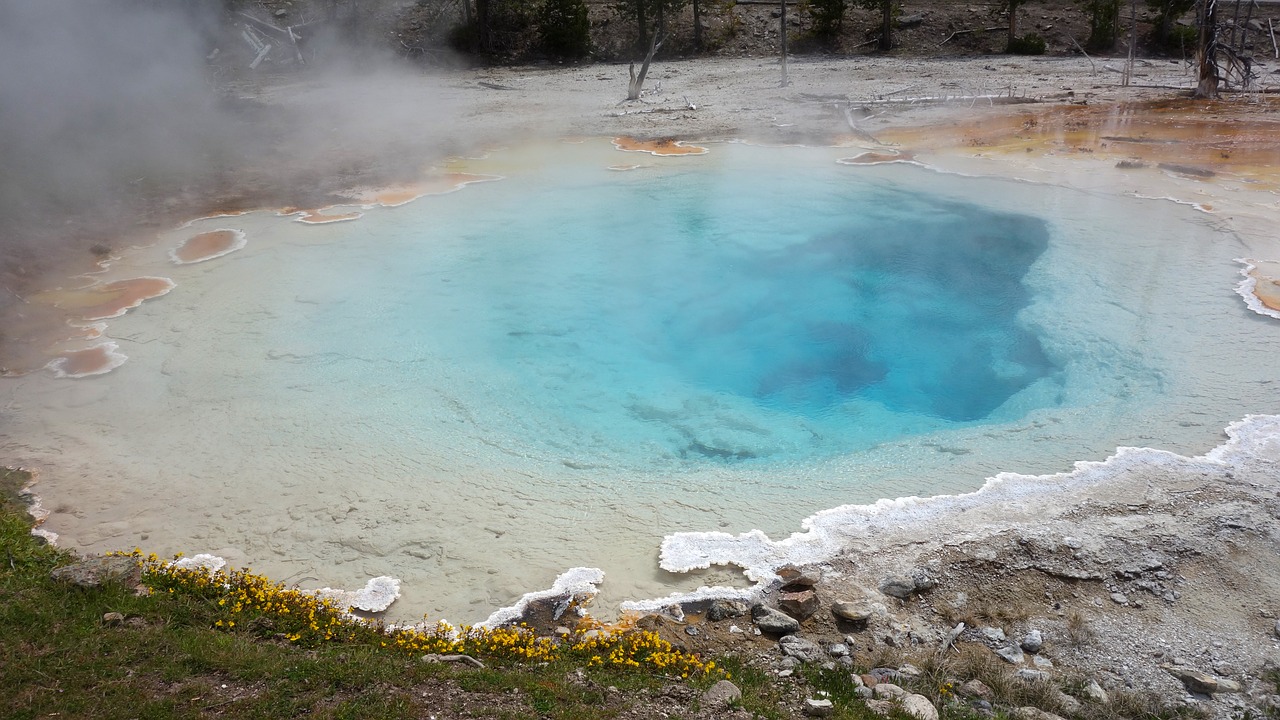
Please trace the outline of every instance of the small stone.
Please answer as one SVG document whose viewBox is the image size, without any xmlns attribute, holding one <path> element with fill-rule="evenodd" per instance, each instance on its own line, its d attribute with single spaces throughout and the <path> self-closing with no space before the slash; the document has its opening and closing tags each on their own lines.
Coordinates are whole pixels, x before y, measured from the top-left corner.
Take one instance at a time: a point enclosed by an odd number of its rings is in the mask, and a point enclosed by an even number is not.
<svg viewBox="0 0 1280 720">
<path fill-rule="evenodd" d="M 1128 598 L 1122 593 L 1118 592 L 1114 592 L 1109 595 L 1111 600 L 1117 604 L 1124 605 L 1128 603 Z"/>
<path fill-rule="evenodd" d="M 1109 698 L 1106 692 L 1095 680 L 1091 680 L 1085 687 L 1083 691 L 1086 698 L 1100 703 L 1104 703 L 1108 702 Z"/>
<path fill-rule="evenodd" d="M 702 707 L 712 709 L 722 709 L 741 699 L 742 695 L 741 691 L 735 684 L 728 680 L 720 680 L 702 694 L 700 703 Z"/>
<path fill-rule="evenodd" d="M 859 677 L 865 687 L 873 687 L 879 683 L 881 679 L 871 674 L 867 673 L 859 676 Z"/>
<path fill-rule="evenodd" d="M 745 632 L 736 625 L 731 624 L 729 627 L 729 632 L 732 634 L 742 634 Z"/>
<path fill-rule="evenodd" d="M 1021 649 L 1015 646 L 1010 645 L 994 650 L 995 654 L 999 655 L 1003 659 L 1012 664 L 1023 664 L 1025 657 Z"/>
<path fill-rule="evenodd" d="M 759 631 L 775 634 L 789 634 L 797 632 L 800 627 L 799 621 L 792 617 L 780 611 L 761 605 L 759 605 L 752 609 L 752 617 Z"/>
<path fill-rule="evenodd" d="M 831 700 L 825 698 L 821 699 L 808 698 L 805 702 L 805 714 L 811 717 L 830 717 L 834 712 L 834 706 Z"/>
<path fill-rule="evenodd" d="M 784 587 L 808 588 L 818 584 L 822 578 L 820 571 L 815 569 L 803 570 L 793 565 L 786 565 L 775 571 L 781 580 Z"/>
<path fill-rule="evenodd" d="M 287 11 L 283 9 L 279 9 L 275 11 L 274 16 L 278 18 L 282 18 L 287 16 Z"/>
<path fill-rule="evenodd" d="M 1037 629 L 1033 629 L 1026 634 L 1022 639 L 1020 643 L 1021 648 L 1028 653 L 1034 654 L 1039 653 L 1043 646 L 1043 637 L 1041 632 Z"/>
<path fill-rule="evenodd" d="M 1014 675 L 1019 679 L 1028 682 L 1036 683 L 1037 682 L 1044 682 L 1050 680 L 1050 676 L 1047 672 L 1025 668 L 1017 671 Z"/>
<path fill-rule="evenodd" d="M 1240 683 L 1233 680 L 1222 678 L 1218 678 L 1218 693 L 1238 693 L 1242 690 Z"/>
<path fill-rule="evenodd" d="M 896 684 L 882 682 L 874 686 L 873 690 L 876 698 L 883 699 L 899 699 L 907 694 L 905 690 Z"/>
<path fill-rule="evenodd" d="M 1037 655 L 1032 657 L 1032 662 L 1035 667 L 1043 670 L 1054 669 L 1054 664 L 1050 659 L 1041 655 Z"/>
<path fill-rule="evenodd" d="M 900 674 L 895 668 L 877 667 L 869 671 L 869 674 L 876 678 L 877 683 L 890 683 L 895 682 L 900 679 Z"/>
<path fill-rule="evenodd" d="M 793 592 L 783 592 L 778 595 L 778 606 L 784 612 L 799 620 L 807 619 L 815 613 L 819 606 L 819 602 L 815 591 L 810 589 Z"/>
<path fill-rule="evenodd" d="M 902 711 L 918 720 L 939 720 L 939 714 L 936 708 L 928 698 L 918 694 L 909 694 L 901 699 L 900 707 Z"/>
<path fill-rule="evenodd" d="M 874 691 L 872 688 L 864 686 L 859 686 L 854 689 L 854 694 L 863 699 L 868 700 L 874 697 Z"/>
<path fill-rule="evenodd" d="M 685 627 L 685 633 L 690 636 L 697 636 L 701 634 L 700 630 L 696 627 L 692 626 Z"/>
<path fill-rule="evenodd" d="M 777 671 L 777 677 L 782 678 L 791 677 L 794 673 L 793 669 L 787 668 Z"/>
<path fill-rule="evenodd" d="M 111 625 L 118 625 L 124 623 L 124 615 L 118 612 L 108 612 L 103 615 L 102 620 L 104 624 Z"/>
<path fill-rule="evenodd" d="M 749 607 L 741 601 L 724 599 L 713 601 L 707 612 L 707 619 L 711 621 L 716 622 L 726 619 L 739 617 L 744 615 L 749 611 Z"/>
<path fill-rule="evenodd" d="M 838 619 L 857 624 L 865 623 L 873 616 L 873 612 L 868 606 L 846 601 L 840 601 L 832 604 L 831 609 L 832 615 Z"/>
<path fill-rule="evenodd" d="M 852 670 L 854 666 L 854 662 L 852 657 L 848 655 L 837 657 L 836 663 L 838 666 L 846 670 Z"/>
<path fill-rule="evenodd" d="M 883 578 L 879 586 L 879 591 L 883 594 L 901 599 L 909 599 L 915 590 L 916 586 L 914 579 L 909 577 L 895 576 Z"/>
<path fill-rule="evenodd" d="M 787 635 L 780 639 L 779 644 L 781 651 L 785 656 L 793 657 L 802 662 L 809 663 L 818 663 L 826 660 L 827 654 L 818 644 L 810 640 L 794 635 Z"/>
<path fill-rule="evenodd" d="M 1280 620 L 1278 620 L 1275 625 L 1274 630 L 1274 634 L 1278 637 L 1280 637 Z"/>
<path fill-rule="evenodd" d="M 134 616 L 136 617 L 130 617 L 124 620 L 125 627 L 133 628 L 136 629 L 146 627 L 147 624 L 145 618 Z"/>
<path fill-rule="evenodd" d="M 972 679 L 964 683 L 957 689 L 957 693 L 962 697 L 971 698 L 976 698 L 984 700 L 990 700 L 993 695 L 992 690 L 982 682 L 976 679 Z"/>
<path fill-rule="evenodd" d="M 836 643 L 828 646 L 827 649 L 828 654 L 834 657 L 841 657 L 848 656 L 850 653 L 848 646 L 840 643 Z"/>
</svg>

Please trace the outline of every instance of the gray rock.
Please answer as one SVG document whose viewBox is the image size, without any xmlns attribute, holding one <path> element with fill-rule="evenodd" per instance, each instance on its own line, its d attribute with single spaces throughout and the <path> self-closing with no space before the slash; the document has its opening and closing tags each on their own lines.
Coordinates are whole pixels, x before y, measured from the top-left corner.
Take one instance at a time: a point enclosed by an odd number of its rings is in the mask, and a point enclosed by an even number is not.
<svg viewBox="0 0 1280 720">
<path fill-rule="evenodd" d="M 1021 680 L 1034 683 L 1041 682 L 1047 682 L 1051 677 L 1047 672 L 1025 668 L 1018 670 L 1014 676 Z"/>
<path fill-rule="evenodd" d="M 1057 694 L 1057 698 L 1060 708 L 1069 715 L 1076 715 L 1082 710 L 1082 704 L 1074 697 L 1060 691 Z"/>
<path fill-rule="evenodd" d="M 939 720 L 939 712 L 929 699 L 919 694 L 909 694 L 901 699 L 900 707 L 902 711 L 918 720 Z"/>
<path fill-rule="evenodd" d="M 838 658 L 848 656 L 850 653 L 848 646 L 840 643 L 835 643 L 827 646 L 827 652 L 832 656 Z"/>
<path fill-rule="evenodd" d="M 1218 693 L 1238 693 L 1242 690 L 1241 684 L 1233 680 L 1222 678 L 1218 678 Z"/>
<path fill-rule="evenodd" d="M 865 706 L 875 714 L 884 717 L 889 717 L 892 713 L 895 707 L 891 701 L 885 700 L 872 699 L 864 701 Z"/>
<path fill-rule="evenodd" d="M 1053 669 L 1054 665 L 1050 659 L 1041 655 L 1036 655 L 1032 657 L 1033 665 L 1037 668 L 1044 670 Z"/>
<path fill-rule="evenodd" d="M 1031 629 L 1022 639 L 1020 643 L 1021 648 L 1028 653 L 1034 654 L 1039 653 L 1043 646 L 1043 637 L 1041 632 L 1037 629 Z"/>
<path fill-rule="evenodd" d="M 125 619 L 124 615 L 118 612 L 108 612 L 103 615 L 102 620 L 105 625 L 118 625 L 123 623 Z"/>
<path fill-rule="evenodd" d="M 1280 637 L 1280 620 L 1277 620 L 1277 621 L 1274 628 L 1274 634 L 1278 637 Z"/>
<path fill-rule="evenodd" d="M 868 674 L 875 679 L 876 683 L 895 682 L 901 678 L 900 673 L 895 668 L 877 667 L 870 670 Z"/>
<path fill-rule="evenodd" d="M 1117 604 L 1124 605 L 1128 603 L 1128 598 L 1122 593 L 1118 592 L 1114 592 L 1110 594 L 1111 600 Z"/>
<path fill-rule="evenodd" d="M 793 565 L 786 565 L 775 571 L 782 581 L 783 587 L 796 587 L 794 588 L 811 587 L 818 584 L 822 578 L 821 572 L 816 569 L 803 570 Z"/>
<path fill-rule="evenodd" d="M 914 585 L 915 592 L 925 592 L 932 589 L 936 586 L 936 582 L 924 569 L 918 569 L 912 573 L 912 578 Z"/>
<path fill-rule="evenodd" d="M 909 599 L 916 588 L 915 580 L 909 577 L 897 576 L 891 576 L 883 579 L 879 586 L 879 591 L 886 595 L 902 599 Z"/>
<path fill-rule="evenodd" d="M 1010 645 L 996 649 L 994 652 L 1003 659 L 1012 664 L 1023 664 L 1025 657 L 1021 649 L 1015 646 Z"/>
<path fill-rule="evenodd" d="M 705 692 L 701 697 L 700 703 L 703 708 L 712 709 L 722 709 L 741 699 L 742 694 L 740 689 L 735 684 L 728 680 L 720 680 Z"/>
<path fill-rule="evenodd" d="M 913 14 L 909 15 L 903 15 L 898 18 L 897 22 L 897 26 L 903 29 L 917 26 L 923 23 L 924 19 L 923 14 Z"/>
<path fill-rule="evenodd" d="M 1218 691 L 1220 686 L 1218 679 L 1211 675 L 1195 669 L 1165 664 L 1160 667 L 1181 681 L 1189 692 L 1204 694 L 1212 694 Z"/>
<path fill-rule="evenodd" d="M 819 663 L 827 660 L 827 653 L 816 642 L 794 635 L 787 635 L 780 639 L 779 644 L 781 651 L 785 655 L 806 663 Z"/>
<path fill-rule="evenodd" d="M 831 609 L 832 615 L 838 619 L 857 624 L 866 623 L 873 615 L 871 608 L 861 604 L 845 601 L 839 601 L 832 604 Z"/>
<path fill-rule="evenodd" d="M 92 556 L 70 565 L 57 568 L 51 571 L 50 577 L 55 581 L 67 583 L 84 588 L 97 588 L 109 582 L 118 582 L 131 586 L 141 583 L 141 569 L 136 558 L 129 556 Z"/>
<path fill-rule="evenodd" d="M 1006 639 L 1006 635 L 1003 629 L 995 627 L 982 627 L 979 631 L 982 636 L 989 642 L 996 643 L 1003 643 Z"/>
<path fill-rule="evenodd" d="M 1014 709 L 1009 716 L 1015 720 L 1064 720 L 1061 716 L 1030 706 L 1025 706 Z"/>
<path fill-rule="evenodd" d="M 744 603 L 736 600 L 721 599 L 713 602 L 707 612 L 707 618 L 712 621 L 719 621 L 730 618 L 740 617 L 746 614 L 749 610 L 748 606 Z"/>
<path fill-rule="evenodd" d="M 908 663 L 900 666 L 897 670 L 900 677 L 910 680 L 913 680 L 920 677 L 923 673 L 918 667 Z"/>
<path fill-rule="evenodd" d="M 839 666 L 847 670 L 852 670 L 854 666 L 854 659 L 850 656 L 846 655 L 837 658 L 836 663 Z"/>
<path fill-rule="evenodd" d="M 873 689 L 876 698 L 883 699 L 897 699 L 907 695 L 906 691 L 898 685 L 891 683 L 882 682 L 875 685 Z"/>
<path fill-rule="evenodd" d="M 760 631 L 775 634 L 789 634 L 797 632 L 800 627 L 799 621 L 792 617 L 780 611 L 759 604 L 751 612 L 753 620 Z"/>
<path fill-rule="evenodd" d="M 831 716 L 834 712 L 834 706 L 831 700 L 825 698 L 821 699 L 808 698 L 805 702 L 804 710 L 805 714 L 811 717 L 826 717 Z"/>
<path fill-rule="evenodd" d="M 868 700 L 874 697 L 874 691 L 872 688 L 864 686 L 859 686 L 854 689 L 854 694 L 863 699 Z"/>
<path fill-rule="evenodd" d="M 957 690 L 957 694 L 966 698 L 976 698 L 984 700 L 990 700 L 993 695 L 992 690 L 982 682 L 976 679 L 972 679 L 962 684 Z"/>
<path fill-rule="evenodd" d="M 812 616 L 819 607 L 819 602 L 815 591 L 811 589 L 806 589 L 800 591 L 779 593 L 777 602 L 780 609 L 798 620 L 803 620 Z"/>
<path fill-rule="evenodd" d="M 1083 691 L 1086 698 L 1099 703 L 1105 703 L 1109 701 L 1109 696 L 1101 686 L 1095 680 L 1091 680 L 1085 687 Z"/>
</svg>

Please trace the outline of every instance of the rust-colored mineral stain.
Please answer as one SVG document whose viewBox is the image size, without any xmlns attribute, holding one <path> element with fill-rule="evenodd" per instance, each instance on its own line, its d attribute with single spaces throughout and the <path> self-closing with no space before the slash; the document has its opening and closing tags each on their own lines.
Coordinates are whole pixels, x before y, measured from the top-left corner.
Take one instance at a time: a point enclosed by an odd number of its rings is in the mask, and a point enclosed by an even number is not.
<svg viewBox="0 0 1280 720">
<path fill-rule="evenodd" d="M 470 184 L 499 180 L 500 176 L 455 172 L 447 172 L 431 176 L 414 183 L 370 189 L 355 192 L 350 195 L 355 201 L 368 206 L 377 205 L 385 207 L 396 207 L 430 195 L 441 195 L 456 191 Z"/>
<path fill-rule="evenodd" d="M 170 279 L 157 277 L 141 277 L 104 283 L 83 289 L 50 291 L 32 297 L 31 299 L 48 304 L 69 312 L 75 320 L 88 321 L 117 317 L 151 299 L 164 295 L 176 286 Z"/>
<path fill-rule="evenodd" d="M 1260 263 L 1248 272 L 1248 276 L 1254 280 L 1253 294 L 1266 308 L 1276 311 L 1280 311 L 1280 277 L 1275 277 L 1272 272 L 1266 272 L 1267 267 L 1273 270 L 1280 270 L 1280 263 Z"/>
<path fill-rule="evenodd" d="M 116 343 L 105 343 L 90 348 L 62 353 L 49 365 L 60 377 L 77 378 L 103 374 L 121 365 L 126 359 L 116 351 Z"/>
<path fill-rule="evenodd" d="M 694 145 L 687 145 L 673 139 L 641 140 L 628 137 L 615 137 L 612 142 L 617 149 L 628 152 L 643 152 L 658 156 L 702 155 L 708 152 L 708 148 Z"/>
<path fill-rule="evenodd" d="M 1051 154 L 1094 153 L 1133 163 L 1130 167 L 1138 169 L 1137 163 L 1204 182 L 1213 182 L 1223 172 L 1280 187 L 1275 169 L 1280 163 L 1280 98 L 1263 97 L 1252 103 L 1219 103 L 1178 100 L 1099 106 L 1059 106 L 988 114 L 927 127 L 890 129 L 878 133 L 879 140 L 923 153 L 974 148 L 986 153 L 1018 153 L 1037 152 Z"/>
<path fill-rule="evenodd" d="M 243 245 L 244 235 L 235 230 L 221 229 L 212 231 L 200 233 L 188 239 L 172 254 L 174 261 L 180 264 L 188 264 L 201 262 L 227 254 L 237 249 Z"/>
</svg>

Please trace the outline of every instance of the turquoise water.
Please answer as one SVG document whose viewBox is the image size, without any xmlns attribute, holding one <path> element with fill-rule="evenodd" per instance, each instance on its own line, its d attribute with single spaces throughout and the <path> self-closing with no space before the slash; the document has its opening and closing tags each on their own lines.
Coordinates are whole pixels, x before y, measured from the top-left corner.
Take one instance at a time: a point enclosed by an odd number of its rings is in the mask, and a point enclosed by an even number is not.
<svg viewBox="0 0 1280 720">
<path fill-rule="evenodd" d="M 1001 405 L 1036 382 L 1054 383 L 1059 370 L 1019 315 L 1031 301 L 1023 277 L 1049 244 L 1045 222 L 860 180 L 846 167 L 772 167 L 767 174 L 721 166 L 709 174 L 695 159 L 676 172 L 616 171 L 574 164 L 545 168 L 536 185 L 500 182 L 468 187 L 465 196 L 432 198 L 402 209 L 378 239 L 387 254 L 342 270 L 368 293 L 352 293 L 320 308 L 293 335 L 309 354 L 348 352 L 354 336 L 362 353 L 389 360 L 403 402 L 431 401 L 441 365 L 449 368 L 448 386 L 486 433 L 593 462 L 606 458 L 638 465 L 793 461 L 848 452 L 911 434 L 1010 416 Z"/>
<path fill-rule="evenodd" d="M 18 461 L 43 468 L 40 492 L 54 512 L 46 526 L 73 548 L 97 551 L 140 546 L 162 554 L 212 552 L 291 584 L 355 588 L 382 574 L 405 580 L 393 617 L 476 621 L 579 564 L 607 572 L 598 606 L 606 616 L 620 601 L 744 580 L 732 566 L 686 577 L 658 569 L 662 538 L 680 531 L 764 532 L 781 539 L 819 510 L 881 498 L 971 491 L 998 472 L 1053 473 L 1132 445 L 1199 454 L 1220 443 L 1227 423 L 1280 408 L 1275 327 L 1239 301 L 1236 257 L 1258 253 L 1207 214 L 1168 202 L 1122 196 L 1126 175 L 1088 172 L 1091 193 L 1005 179 L 950 176 L 916 166 L 843 166 L 839 149 L 768 148 L 718 143 L 703 157 L 663 158 L 624 154 L 601 141 L 513 148 L 456 169 L 506 177 L 394 208 L 373 208 L 357 221 L 309 227 L 269 212 L 197 222 L 113 263 L 108 277 L 170 276 L 176 289 L 111 322 L 106 334 L 129 359 L 110 374 L 73 381 L 34 374 L 3 385 L 10 421 L 0 433 Z M 168 253 L 196 231 L 242 229 L 246 247 L 210 262 L 175 267 Z"/>
</svg>

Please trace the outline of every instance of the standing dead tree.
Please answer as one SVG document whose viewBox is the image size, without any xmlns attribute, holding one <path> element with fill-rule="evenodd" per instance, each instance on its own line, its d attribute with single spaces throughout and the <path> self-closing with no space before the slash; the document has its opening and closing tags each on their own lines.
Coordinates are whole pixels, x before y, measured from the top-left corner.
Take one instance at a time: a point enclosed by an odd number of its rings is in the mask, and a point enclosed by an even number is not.
<svg viewBox="0 0 1280 720">
<path fill-rule="evenodd" d="M 1222 86 L 1245 90 L 1255 78 L 1252 59 L 1244 53 L 1244 36 L 1241 37 L 1237 48 L 1230 43 L 1234 36 L 1224 42 L 1219 32 L 1217 18 L 1219 0 L 1197 0 L 1197 19 L 1198 35 L 1196 56 L 1199 69 L 1197 86 L 1193 96 L 1198 99 L 1216 99 Z M 1236 14 L 1238 20 L 1239 0 L 1237 0 Z"/>
<path fill-rule="evenodd" d="M 629 73 L 630 77 L 626 101 L 635 101 L 640 99 L 644 82 L 651 63 L 654 56 L 665 40 L 665 36 L 660 37 L 661 33 L 654 33 L 650 46 L 638 74 L 633 61 L 629 66 Z"/>
</svg>

